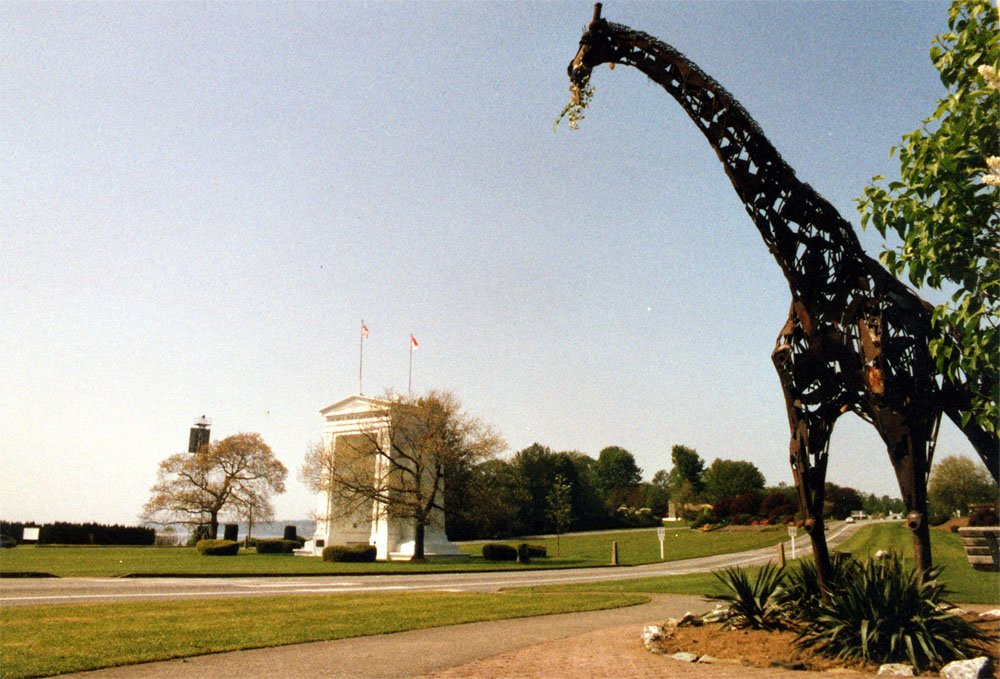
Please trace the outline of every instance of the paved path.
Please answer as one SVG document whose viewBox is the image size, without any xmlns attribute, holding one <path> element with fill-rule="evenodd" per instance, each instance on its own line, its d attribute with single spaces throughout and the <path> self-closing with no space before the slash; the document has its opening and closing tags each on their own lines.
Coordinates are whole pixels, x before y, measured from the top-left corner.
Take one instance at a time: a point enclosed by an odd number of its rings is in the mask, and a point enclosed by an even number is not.
<svg viewBox="0 0 1000 679">
<path fill-rule="evenodd" d="M 702 612 L 711 608 L 700 596 L 656 595 L 650 603 L 621 609 L 477 623 L 342 640 L 218 654 L 103 670 L 66 676 L 93 679 L 152 679 L 210 677 L 217 679 L 257 676 L 357 678 L 443 677 L 535 677 L 539 679 L 594 677 L 625 679 L 636 677 L 670 677 L 700 679 L 800 679 L 831 675 L 718 665 L 694 665 L 647 652 L 642 648 L 639 637 L 643 625 L 661 622 L 668 617 L 678 617 L 687 611 Z"/>
<path fill-rule="evenodd" d="M 147 579 L 75 578 L 0 579 L 0 605 L 4 606 L 218 597 L 236 597 L 406 591 L 448 590 L 453 591 L 494 591 L 503 588 L 632 579 L 710 571 L 730 566 L 759 564 L 776 558 L 777 545 L 746 552 L 620 568 L 595 568 L 409 575 L 365 576 L 199 578 L 151 578 Z M 840 524 L 833 525 L 828 533 L 828 544 L 834 549 L 858 528 L 857 524 Z M 810 551 L 807 538 L 800 537 L 795 541 L 800 556 Z"/>
</svg>

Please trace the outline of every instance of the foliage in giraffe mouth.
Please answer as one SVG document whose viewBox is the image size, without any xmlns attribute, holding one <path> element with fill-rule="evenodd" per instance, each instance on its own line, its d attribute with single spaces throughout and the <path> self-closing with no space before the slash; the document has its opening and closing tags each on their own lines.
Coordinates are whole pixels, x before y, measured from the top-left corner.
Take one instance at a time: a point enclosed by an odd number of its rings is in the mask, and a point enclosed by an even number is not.
<svg viewBox="0 0 1000 679">
<path fill-rule="evenodd" d="M 578 76 L 575 72 L 571 80 L 570 90 L 571 94 L 569 103 L 562 109 L 554 124 L 555 129 L 565 117 L 568 121 L 570 130 L 578 130 L 580 121 L 585 117 L 583 112 L 589 105 L 595 89 L 590 83 L 590 74 L 588 73 Z"/>
</svg>

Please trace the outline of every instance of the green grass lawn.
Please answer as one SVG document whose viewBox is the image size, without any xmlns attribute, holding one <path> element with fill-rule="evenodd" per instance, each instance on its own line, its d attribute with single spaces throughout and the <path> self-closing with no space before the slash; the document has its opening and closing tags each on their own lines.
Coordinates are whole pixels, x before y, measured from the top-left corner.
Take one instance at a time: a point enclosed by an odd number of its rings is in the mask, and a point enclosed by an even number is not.
<svg viewBox="0 0 1000 679">
<path fill-rule="evenodd" d="M 659 544 L 655 529 L 635 529 L 598 534 L 566 535 L 560 538 L 560 556 L 556 556 L 556 538 L 532 539 L 531 544 L 545 545 L 550 557 L 533 560 L 530 566 L 507 562 L 488 562 L 480 558 L 482 543 L 465 543 L 460 548 L 473 557 L 467 561 L 412 564 L 405 562 L 381 562 L 372 564 L 326 563 L 317 558 L 299 557 L 288 555 L 258 555 L 252 550 L 242 550 L 236 557 L 208 557 L 200 555 L 192 548 L 116 547 L 49 547 L 23 546 L 0 550 L 0 573 L 21 572 L 46 573 L 62 577 L 115 577 L 146 574 L 209 575 L 408 573 L 443 571 L 578 567 L 610 564 L 612 541 L 618 541 L 620 563 L 630 565 L 659 561 Z M 675 560 L 740 551 L 776 544 L 788 535 L 783 527 L 756 532 L 733 532 L 717 531 L 705 533 L 688 529 L 668 530 L 666 540 L 666 559 Z"/>
<path fill-rule="evenodd" d="M 933 564 L 942 567 L 941 579 L 947 584 L 949 594 L 944 598 L 957 603 L 976 603 L 993 604 L 1000 603 L 1000 574 L 975 571 L 968 562 L 961 537 L 957 534 L 933 529 L 930 531 Z M 848 551 L 860 558 L 865 558 L 879 550 L 894 551 L 912 562 L 913 546 L 911 532 L 901 523 L 882 523 L 864 527 L 840 547 L 840 551 Z"/>
<path fill-rule="evenodd" d="M 268 597 L 159 602 L 11 607 L 0 609 L 0 654 L 3 678 L 38 676 L 227 651 L 394 632 L 470 622 L 612 608 L 643 603 L 649 599 L 640 595 L 612 593 L 536 593 L 522 591 L 488 594 L 446 592 Z"/>
<path fill-rule="evenodd" d="M 945 598 L 954 603 L 1000 604 L 1000 574 L 976 571 L 968 564 L 960 535 L 931 530 L 933 562 L 943 568 L 941 578 L 947 585 L 949 593 Z M 582 592 L 658 593 L 702 595 L 722 593 L 724 589 L 716 577 L 709 573 L 614 581 L 615 580 L 531 588 L 535 592 Z M 912 541 L 910 532 L 901 522 L 866 525 L 840 547 L 838 551 L 847 551 L 864 560 L 879 550 L 895 551 L 906 557 L 912 556 Z M 750 569 L 752 576 L 757 569 Z"/>
</svg>

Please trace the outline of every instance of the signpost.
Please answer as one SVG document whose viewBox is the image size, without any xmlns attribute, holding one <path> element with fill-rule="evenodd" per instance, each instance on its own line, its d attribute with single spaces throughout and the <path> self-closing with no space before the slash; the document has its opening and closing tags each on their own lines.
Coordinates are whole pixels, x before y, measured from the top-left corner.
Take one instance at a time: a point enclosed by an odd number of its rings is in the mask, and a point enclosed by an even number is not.
<svg viewBox="0 0 1000 679">
<path fill-rule="evenodd" d="M 658 537 L 659 541 L 661 561 L 665 560 L 664 541 L 665 541 L 666 529 L 663 527 L 658 527 L 657 532 Z"/>
<path fill-rule="evenodd" d="M 795 540 L 797 529 L 795 526 L 789 526 L 787 530 L 790 539 L 791 547 L 791 559 L 794 560 L 796 559 L 796 553 Z"/>
</svg>

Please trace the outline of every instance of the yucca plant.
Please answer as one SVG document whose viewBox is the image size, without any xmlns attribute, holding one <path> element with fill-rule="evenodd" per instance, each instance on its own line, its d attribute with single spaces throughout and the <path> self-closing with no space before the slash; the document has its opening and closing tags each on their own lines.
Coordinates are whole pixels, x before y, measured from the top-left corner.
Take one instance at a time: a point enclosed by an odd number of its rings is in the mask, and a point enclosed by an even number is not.
<svg viewBox="0 0 1000 679">
<path fill-rule="evenodd" d="M 777 602 L 776 595 L 780 592 L 784 574 L 783 569 L 769 563 L 759 570 L 755 578 L 751 578 L 746 569 L 740 568 L 727 568 L 721 573 L 717 572 L 713 573 L 729 591 L 719 595 L 707 595 L 709 599 L 720 601 L 728 604 L 728 608 L 719 621 L 731 627 L 772 630 L 785 628 L 785 621 L 781 606 Z"/>
<path fill-rule="evenodd" d="M 867 561 L 848 574 L 829 592 L 828 599 L 803 608 L 799 615 L 800 632 L 795 643 L 801 649 L 841 659 L 880 663 L 907 662 L 920 669 L 942 665 L 952 660 L 968 658 L 981 653 L 981 646 L 990 639 L 979 627 L 947 611 L 948 604 L 943 601 L 944 585 L 937 581 L 940 568 L 928 569 L 922 583 L 915 569 L 906 565 L 898 555 L 893 554 L 880 559 Z"/>
<path fill-rule="evenodd" d="M 793 619 L 802 619 L 810 617 L 809 612 L 821 601 L 821 594 L 818 571 L 815 562 L 811 559 L 804 559 L 797 562 L 797 568 L 788 572 L 785 584 L 776 596 L 777 603 L 782 606 L 787 616 Z M 841 583 L 854 576 L 860 567 L 860 563 L 848 553 L 836 552 L 830 555 L 830 567 L 828 577 L 828 589 L 837 590 Z"/>
</svg>

